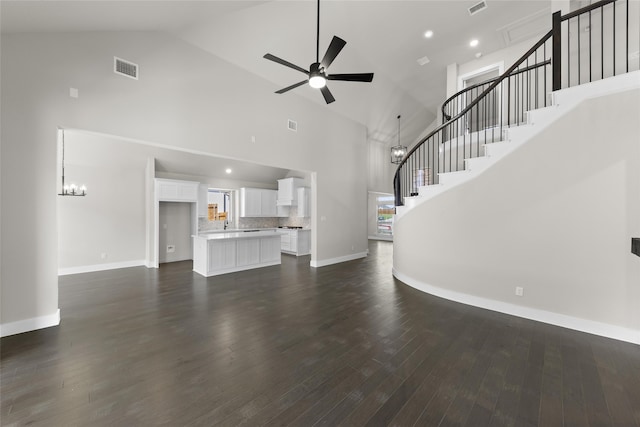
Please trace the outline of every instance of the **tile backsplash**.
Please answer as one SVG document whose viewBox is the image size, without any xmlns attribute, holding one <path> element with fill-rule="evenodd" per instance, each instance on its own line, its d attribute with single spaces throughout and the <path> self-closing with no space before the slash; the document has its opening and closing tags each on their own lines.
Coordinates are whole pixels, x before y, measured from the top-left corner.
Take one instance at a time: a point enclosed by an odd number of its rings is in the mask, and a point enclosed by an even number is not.
<svg viewBox="0 0 640 427">
<path fill-rule="evenodd" d="M 278 218 L 274 218 L 268 217 L 262 218 L 257 217 L 253 218 L 238 218 L 238 229 L 261 228 L 274 228 L 278 227 Z"/>
<path fill-rule="evenodd" d="M 237 226 L 233 223 L 229 224 L 230 228 L 246 229 L 257 228 L 276 228 L 279 226 L 292 226 L 297 227 L 310 228 L 310 218 L 306 217 L 297 217 L 297 207 L 291 207 L 289 212 L 290 216 L 286 217 L 268 217 L 262 218 L 258 217 L 238 218 L 237 222 Z M 220 230 L 224 228 L 224 221 L 209 221 L 207 217 L 198 217 L 198 231 L 203 232 L 216 230 Z"/>
<path fill-rule="evenodd" d="M 291 216 L 278 218 L 278 226 L 293 226 L 297 227 L 310 228 L 310 217 L 297 217 L 297 206 L 291 206 L 289 214 Z"/>
<path fill-rule="evenodd" d="M 219 230 L 224 228 L 224 221 L 209 221 L 207 217 L 199 217 L 198 220 L 198 230 L 199 232 L 208 231 Z"/>
</svg>

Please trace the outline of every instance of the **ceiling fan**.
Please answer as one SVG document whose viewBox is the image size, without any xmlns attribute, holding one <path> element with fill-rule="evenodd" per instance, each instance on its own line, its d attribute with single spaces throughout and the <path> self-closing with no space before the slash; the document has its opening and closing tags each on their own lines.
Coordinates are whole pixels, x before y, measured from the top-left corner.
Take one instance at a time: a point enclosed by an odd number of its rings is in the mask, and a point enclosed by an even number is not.
<svg viewBox="0 0 640 427">
<path fill-rule="evenodd" d="M 334 102 L 335 99 L 326 85 L 327 80 L 362 82 L 372 82 L 374 73 L 331 74 L 326 73 L 328 68 L 346 44 L 346 41 L 336 36 L 334 36 L 322 60 L 319 60 L 320 10 L 320 0 L 317 0 L 317 32 L 316 55 L 316 61 L 310 65 L 309 70 L 303 68 L 268 53 L 264 55 L 264 58 L 275 62 L 306 74 L 308 78 L 285 88 L 279 90 L 274 93 L 281 94 L 307 83 L 312 87 L 320 90 L 327 104 Z"/>
</svg>

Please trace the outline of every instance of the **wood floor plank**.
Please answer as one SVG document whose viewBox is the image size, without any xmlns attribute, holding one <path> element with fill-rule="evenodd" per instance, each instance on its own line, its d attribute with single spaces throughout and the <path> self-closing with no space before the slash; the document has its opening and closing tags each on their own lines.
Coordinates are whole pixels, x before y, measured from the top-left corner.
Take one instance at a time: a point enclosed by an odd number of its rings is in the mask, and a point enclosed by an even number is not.
<svg viewBox="0 0 640 427">
<path fill-rule="evenodd" d="M 228 426 L 291 425 L 310 426 L 463 425 L 476 427 L 490 425 L 539 426 L 600 425 L 640 427 L 640 346 L 607 339 L 455 303 L 417 291 L 392 277 L 392 243 L 371 241 L 367 258 L 320 268 L 309 268 L 309 257 L 283 257 L 283 265 L 207 278 L 193 274 L 191 261 L 163 264 L 158 270 L 141 267 L 64 276 L 59 279 L 60 326 L 2 338 L 0 342 L 0 424 L 8 426 L 139 426 L 154 425 Z"/>
</svg>

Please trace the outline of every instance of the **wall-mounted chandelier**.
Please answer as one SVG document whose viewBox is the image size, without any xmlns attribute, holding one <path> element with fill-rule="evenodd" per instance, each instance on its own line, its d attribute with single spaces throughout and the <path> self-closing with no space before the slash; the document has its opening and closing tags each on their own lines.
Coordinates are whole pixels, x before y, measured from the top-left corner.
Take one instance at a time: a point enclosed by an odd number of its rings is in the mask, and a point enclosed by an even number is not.
<svg viewBox="0 0 640 427">
<path fill-rule="evenodd" d="M 398 122 L 398 145 L 391 147 L 391 163 L 396 164 L 400 164 L 404 158 L 407 153 L 407 147 L 400 144 L 400 120 L 401 116 L 399 115 L 397 116 Z"/>
<path fill-rule="evenodd" d="M 64 164 L 65 142 L 65 134 L 63 129 L 62 131 L 62 140 L 61 163 L 62 168 L 61 171 L 61 192 L 57 195 L 64 196 L 86 196 L 87 190 L 86 186 L 82 185 L 78 187 L 74 182 L 69 185 L 65 184 L 65 168 Z"/>
</svg>

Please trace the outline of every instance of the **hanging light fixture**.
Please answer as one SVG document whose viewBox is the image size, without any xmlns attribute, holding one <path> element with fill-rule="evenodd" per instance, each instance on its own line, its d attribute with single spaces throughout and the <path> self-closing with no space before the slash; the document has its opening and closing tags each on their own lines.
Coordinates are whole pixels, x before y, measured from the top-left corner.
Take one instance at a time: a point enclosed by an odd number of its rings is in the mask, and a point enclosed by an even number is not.
<svg viewBox="0 0 640 427">
<path fill-rule="evenodd" d="M 65 174 L 64 159 L 65 137 L 64 130 L 62 130 L 62 144 L 61 167 L 62 165 L 61 174 L 61 192 L 57 195 L 64 196 L 86 196 L 87 189 L 85 185 L 81 185 L 79 188 L 75 183 L 68 185 L 65 184 Z"/>
<path fill-rule="evenodd" d="M 401 116 L 399 115 L 397 116 L 398 122 L 398 145 L 391 147 L 391 163 L 396 164 L 400 164 L 404 158 L 407 153 L 407 147 L 400 144 L 400 120 Z"/>
</svg>

